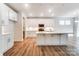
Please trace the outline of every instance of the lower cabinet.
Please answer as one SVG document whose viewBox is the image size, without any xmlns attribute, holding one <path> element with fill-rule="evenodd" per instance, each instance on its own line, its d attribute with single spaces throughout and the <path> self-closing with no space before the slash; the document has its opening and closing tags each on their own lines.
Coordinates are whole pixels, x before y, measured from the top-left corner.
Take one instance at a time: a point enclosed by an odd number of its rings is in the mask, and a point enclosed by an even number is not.
<svg viewBox="0 0 79 59">
<path fill-rule="evenodd" d="M 47 35 L 45 41 L 45 45 L 59 45 L 59 36 L 57 35 Z"/>
<path fill-rule="evenodd" d="M 37 40 L 36 41 L 37 45 L 59 45 L 59 35 L 55 35 L 43 34 L 38 34 L 37 36 Z"/>
<path fill-rule="evenodd" d="M 12 40 L 11 35 L 7 34 L 8 35 L 3 35 L 2 40 L 2 48 L 3 54 L 5 52 L 13 46 L 13 38 Z"/>
<path fill-rule="evenodd" d="M 7 43 L 7 49 L 10 49 L 13 45 L 14 44 L 13 41 L 14 43 L 13 36 L 11 34 L 8 38 Z"/>
<path fill-rule="evenodd" d="M 34 31 L 26 31 L 25 33 L 26 37 L 36 37 L 36 32 Z"/>
<path fill-rule="evenodd" d="M 67 35 L 61 34 L 50 34 L 52 35 L 48 34 L 38 34 L 37 36 L 37 40 L 36 41 L 37 45 L 66 45 L 67 41 L 68 37 L 67 39 Z"/>
<path fill-rule="evenodd" d="M 4 55 L 3 54 L 3 51 L 2 46 L 3 48 L 2 43 L 2 36 L 0 34 L 0 56 Z"/>
<path fill-rule="evenodd" d="M 60 41 L 60 45 L 67 45 L 68 43 L 68 35 L 66 34 L 60 35 L 60 39 L 59 37 Z"/>
<path fill-rule="evenodd" d="M 41 36 L 40 35 L 38 36 L 37 37 L 36 44 L 39 45 L 45 45 L 45 37 L 42 37 L 45 35 Z"/>
<path fill-rule="evenodd" d="M 3 35 L 2 38 L 2 44 L 3 48 L 2 46 L 3 54 L 7 49 L 7 43 L 8 39 L 7 35 Z"/>
</svg>

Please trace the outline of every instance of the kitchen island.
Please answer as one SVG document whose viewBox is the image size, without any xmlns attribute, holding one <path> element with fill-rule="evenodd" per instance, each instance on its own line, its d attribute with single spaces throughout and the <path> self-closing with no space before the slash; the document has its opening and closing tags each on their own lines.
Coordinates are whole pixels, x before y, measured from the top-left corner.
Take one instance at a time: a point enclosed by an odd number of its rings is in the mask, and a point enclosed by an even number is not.
<svg viewBox="0 0 79 59">
<path fill-rule="evenodd" d="M 72 34 L 72 32 L 59 32 L 53 31 L 51 32 L 47 31 L 49 32 L 45 31 L 38 31 L 40 32 L 36 32 L 37 36 L 36 44 L 39 45 L 66 45 L 68 40 L 68 34 Z"/>
</svg>

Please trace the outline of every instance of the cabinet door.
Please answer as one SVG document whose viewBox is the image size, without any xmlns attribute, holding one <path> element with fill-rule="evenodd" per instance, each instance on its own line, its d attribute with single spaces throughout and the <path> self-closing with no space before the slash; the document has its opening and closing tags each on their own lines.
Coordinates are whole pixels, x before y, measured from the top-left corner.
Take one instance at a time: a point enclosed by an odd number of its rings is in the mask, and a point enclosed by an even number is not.
<svg viewBox="0 0 79 59">
<path fill-rule="evenodd" d="M 45 45 L 45 40 L 44 35 L 40 35 L 40 33 L 37 37 L 36 44 L 39 45 Z"/>
<path fill-rule="evenodd" d="M 3 54 L 5 52 L 13 46 L 13 44 L 12 37 L 9 35 L 4 35 L 3 37 L 2 44 L 2 48 Z"/>
<path fill-rule="evenodd" d="M 41 40 L 37 40 L 36 43 L 38 45 L 45 45 L 45 40 L 43 39 L 39 39 Z"/>
<path fill-rule="evenodd" d="M 9 7 L 9 20 L 16 21 L 17 21 L 17 13 L 11 9 Z"/>
<path fill-rule="evenodd" d="M 27 36 L 25 37 L 35 37 L 36 36 L 36 32 L 34 31 L 27 31 L 26 34 Z"/>
<path fill-rule="evenodd" d="M 68 40 L 67 34 L 64 34 L 60 36 L 60 45 L 66 45 L 67 44 L 67 40 Z"/>
<path fill-rule="evenodd" d="M 13 39 L 12 35 L 9 35 L 7 39 L 7 49 L 10 49 L 13 45 L 13 41 L 12 37 Z"/>
<path fill-rule="evenodd" d="M 7 35 L 5 35 L 2 37 L 3 41 L 2 39 L 2 44 L 3 48 L 2 46 L 3 53 L 6 52 L 7 48 Z"/>
<path fill-rule="evenodd" d="M 10 20 L 9 25 L 10 23 L 9 28 L 10 26 L 9 31 L 10 34 L 8 38 L 8 44 L 7 42 L 8 46 L 8 50 L 9 49 L 13 46 L 14 40 L 14 22 L 11 21 Z"/>
<path fill-rule="evenodd" d="M 14 15 L 13 10 L 9 8 L 9 19 L 12 20 L 13 20 Z"/>
<path fill-rule="evenodd" d="M 14 12 L 14 21 L 17 21 L 17 14 L 18 13 Z"/>
<path fill-rule="evenodd" d="M 0 4 L 0 13 L 1 15 L 2 25 L 8 25 L 9 20 L 8 19 L 8 7 L 4 4 Z"/>
<path fill-rule="evenodd" d="M 3 51 L 2 40 L 3 40 L 1 34 L 0 35 L 0 56 L 3 55 Z"/>
<path fill-rule="evenodd" d="M 45 36 L 47 37 L 45 40 L 45 44 L 48 45 L 59 45 L 59 36 L 58 35 L 54 35 L 53 34 Z"/>
<path fill-rule="evenodd" d="M 11 32 L 10 31 L 8 24 L 7 26 L 2 26 L 2 34 L 7 33 Z"/>
<path fill-rule="evenodd" d="M 9 24 L 10 24 L 9 27 L 10 27 L 9 30 L 10 35 L 8 37 L 8 42 L 7 45 L 8 43 L 8 48 L 11 48 L 13 46 L 14 40 L 14 22 L 10 21 Z"/>
</svg>

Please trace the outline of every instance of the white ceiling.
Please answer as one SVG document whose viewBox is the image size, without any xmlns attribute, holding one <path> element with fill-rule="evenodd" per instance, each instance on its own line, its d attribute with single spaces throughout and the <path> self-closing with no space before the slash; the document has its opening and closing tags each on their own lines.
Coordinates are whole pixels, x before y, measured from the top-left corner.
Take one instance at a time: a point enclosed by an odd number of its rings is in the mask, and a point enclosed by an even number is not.
<svg viewBox="0 0 79 59">
<path fill-rule="evenodd" d="M 25 13 L 26 15 L 27 16 L 31 16 L 29 15 L 34 16 L 40 16 L 40 14 L 44 14 L 42 15 L 46 17 L 47 16 L 48 17 L 53 15 L 54 16 L 60 16 L 68 14 L 74 12 L 75 10 L 79 10 L 79 4 L 77 3 L 51 3 L 53 4 L 49 3 L 29 3 L 29 6 L 27 7 L 26 8 L 25 3 L 8 3 L 8 5 L 12 7 L 14 9 L 21 12 L 21 11 Z M 51 9 L 52 10 L 49 14 L 48 10 Z"/>
</svg>

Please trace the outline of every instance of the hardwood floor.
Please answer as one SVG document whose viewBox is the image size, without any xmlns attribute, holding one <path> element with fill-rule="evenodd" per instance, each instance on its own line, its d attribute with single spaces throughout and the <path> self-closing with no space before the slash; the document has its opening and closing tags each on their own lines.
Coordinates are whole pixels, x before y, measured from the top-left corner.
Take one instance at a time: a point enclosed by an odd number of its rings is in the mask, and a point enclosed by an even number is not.
<svg viewBox="0 0 79 59">
<path fill-rule="evenodd" d="M 73 54 L 71 54 L 68 52 L 66 50 L 67 47 L 65 46 L 37 46 L 35 40 L 35 38 L 28 38 L 26 39 L 22 42 L 15 42 L 13 47 L 6 52 L 5 51 L 4 56 L 68 56 L 72 55 L 73 57 Z"/>
</svg>

